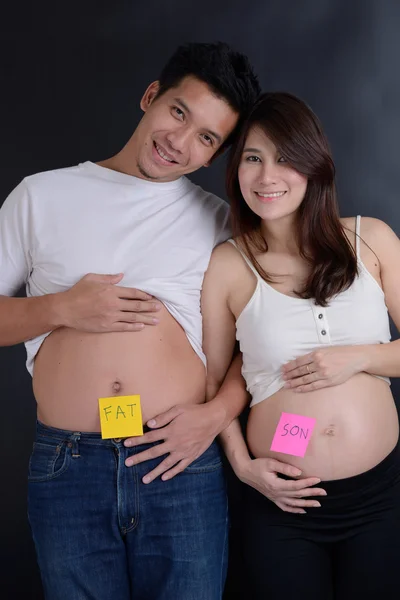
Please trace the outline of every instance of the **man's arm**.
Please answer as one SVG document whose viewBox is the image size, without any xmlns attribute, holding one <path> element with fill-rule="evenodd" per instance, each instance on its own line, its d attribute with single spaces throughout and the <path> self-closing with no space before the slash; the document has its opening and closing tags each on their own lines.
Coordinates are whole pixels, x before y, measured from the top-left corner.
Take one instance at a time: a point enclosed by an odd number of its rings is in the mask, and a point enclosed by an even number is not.
<svg viewBox="0 0 400 600">
<path fill-rule="evenodd" d="M 117 286 L 124 275 L 100 275 L 88 274 L 68 291 L 31 298 L 13 298 L 14 293 L 28 280 L 34 268 L 34 249 L 36 241 L 32 200 L 26 182 L 22 181 L 7 197 L 0 210 L 0 345 L 5 346 L 20 343 L 63 326 L 93 332 L 118 331 L 135 331 L 142 328 L 144 324 L 155 324 L 151 315 L 138 315 L 140 311 L 152 312 L 158 308 L 150 295 L 137 290 Z"/>
<path fill-rule="evenodd" d="M 207 381 L 206 398 L 208 405 L 216 416 L 220 415 L 218 422 L 219 433 L 228 427 L 233 420 L 240 415 L 248 404 L 250 398 L 246 388 L 245 382 L 241 373 L 242 363 L 242 355 L 238 352 L 233 359 L 221 386 L 211 380 L 210 363 L 207 358 L 208 370 Z"/>
<path fill-rule="evenodd" d="M 155 325 L 157 321 L 150 313 L 159 310 L 160 306 L 149 294 L 132 288 L 124 288 L 115 285 L 122 279 L 122 275 L 102 275 L 88 274 L 68 291 L 29 298 L 12 298 L 0 295 L 0 346 L 7 346 L 20 343 L 63 326 L 90 332 L 139 331 L 146 325 Z"/>
<path fill-rule="evenodd" d="M 50 295 L 34 298 L 11 298 L 4 296 L 0 296 L 0 346 L 9 346 L 23 342 L 52 330 L 58 327 L 57 321 L 52 307 L 53 303 Z"/>
</svg>

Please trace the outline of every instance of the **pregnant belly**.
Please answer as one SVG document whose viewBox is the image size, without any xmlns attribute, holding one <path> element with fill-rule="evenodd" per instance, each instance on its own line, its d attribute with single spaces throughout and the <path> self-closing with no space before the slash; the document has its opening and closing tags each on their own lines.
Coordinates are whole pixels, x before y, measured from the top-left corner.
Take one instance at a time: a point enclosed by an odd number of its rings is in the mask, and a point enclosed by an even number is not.
<svg viewBox="0 0 400 600">
<path fill-rule="evenodd" d="M 362 372 L 339 386 L 327 388 L 303 394 L 295 393 L 291 390 L 282 389 L 271 397 L 254 406 L 250 412 L 247 428 L 247 439 L 249 447 L 255 457 L 272 457 L 301 469 L 303 476 L 315 476 L 325 480 L 341 479 L 364 472 L 378 464 L 395 447 L 399 434 L 399 428 L 397 412 L 390 387 L 386 382 Z M 314 418 L 315 422 L 304 457 L 269 450 L 279 421 L 283 412 Z M 292 437 L 301 435 L 303 442 L 306 434 L 295 428 L 291 431 L 287 426 L 282 433 Z"/>
</svg>

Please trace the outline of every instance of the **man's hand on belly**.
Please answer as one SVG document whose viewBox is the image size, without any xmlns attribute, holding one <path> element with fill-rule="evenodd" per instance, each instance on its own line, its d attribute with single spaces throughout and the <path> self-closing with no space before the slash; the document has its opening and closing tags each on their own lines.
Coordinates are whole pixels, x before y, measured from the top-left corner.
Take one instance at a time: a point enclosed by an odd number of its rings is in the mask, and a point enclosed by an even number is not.
<svg viewBox="0 0 400 600">
<path fill-rule="evenodd" d="M 143 483 L 149 483 L 159 476 L 164 480 L 170 479 L 182 471 L 206 451 L 220 431 L 221 423 L 210 403 L 198 405 L 179 405 L 172 408 L 148 422 L 148 426 L 157 428 L 139 437 L 125 439 L 125 446 L 131 447 L 153 442 L 162 441 L 162 443 L 128 458 L 125 463 L 128 467 L 168 454 L 166 458 L 152 471 L 143 478 Z"/>
<path fill-rule="evenodd" d="M 150 313 L 159 310 L 162 306 L 150 295 L 137 289 L 115 285 L 123 279 L 123 273 L 114 275 L 87 274 L 67 291 L 58 293 L 53 295 L 53 308 L 58 328 L 63 326 L 83 331 L 95 333 L 133 331 L 139 331 L 146 325 L 155 325 L 159 320 L 146 313 Z"/>
</svg>

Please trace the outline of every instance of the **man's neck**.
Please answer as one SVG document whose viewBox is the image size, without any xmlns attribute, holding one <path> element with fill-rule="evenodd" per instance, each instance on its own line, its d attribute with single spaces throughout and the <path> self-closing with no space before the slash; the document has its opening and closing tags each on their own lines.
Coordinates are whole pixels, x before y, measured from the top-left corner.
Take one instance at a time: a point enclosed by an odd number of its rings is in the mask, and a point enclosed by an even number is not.
<svg viewBox="0 0 400 600">
<path fill-rule="evenodd" d="M 97 163 L 100 166 L 117 172 L 136 177 L 140 178 L 145 179 L 145 178 L 138 170 L 134 168 L 134 164 L 130 161 L 127 160 L 127 157 L 123 157 L 122 151 L 109 158 L 104 160 Z"/>
</svg>

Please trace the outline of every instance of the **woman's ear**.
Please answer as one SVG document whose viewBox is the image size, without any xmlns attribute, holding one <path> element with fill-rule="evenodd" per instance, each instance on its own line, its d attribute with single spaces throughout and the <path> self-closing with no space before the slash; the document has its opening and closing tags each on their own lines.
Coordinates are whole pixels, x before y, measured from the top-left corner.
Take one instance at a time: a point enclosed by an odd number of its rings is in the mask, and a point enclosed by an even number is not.
<svg viewBox="0 0 400 600">
<path fill-rule="evenodd" d="M 140 102 L 140 107 L 145 113 L 156 97 L 159 91 L 160 87 L 159 81 L 154 81 L 149 85 L 144 94 Z"/>
</svg>

